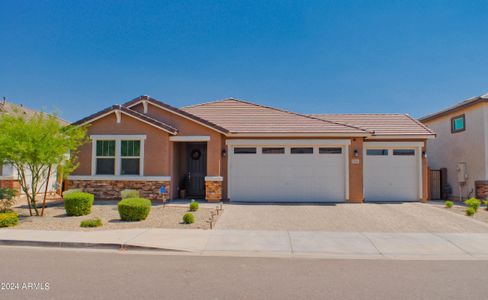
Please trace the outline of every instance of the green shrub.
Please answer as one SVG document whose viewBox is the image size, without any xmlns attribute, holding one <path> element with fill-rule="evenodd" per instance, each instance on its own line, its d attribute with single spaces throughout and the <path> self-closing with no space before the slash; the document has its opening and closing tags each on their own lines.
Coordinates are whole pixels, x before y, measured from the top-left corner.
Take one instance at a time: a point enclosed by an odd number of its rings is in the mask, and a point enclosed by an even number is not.
<svg viewBox="0 0 488 300">
<path fill-rule="evenodd" d="M 7 227 L 14 226 L 18 223 L 19 217 L 18 219 L 18 214 L 14 212 L 7 212 L 3 213 L 0 213 L 0 227 Z"/>
<path fill-rule="evenodd" d="M 64 191 L 62 194 L 63 197 L 72 193 L 77 193 L 82 192 L 82 189 L 71 189 Z"/>
<path fill-rule="evenodd" d="M 197 211 L 199 207 L 199 203 L 193 200 L 192 201 L 189 206 L 189 210 L 192 211 Z"/>
<path fill-rule="evenodd" d="M 469 216 L 473 216 L 476 212 L 476 210 L 472 207 L 468 207 L 466 210 L 466 215 Z"/>
<path fill-rule="evenodd" d="M 11 188 L 0 188 L 0 212 L 9 212 L 11 207 L 14 205 L 15 201 L 15 197 L 17 193 L 17 191 Z"/>
<path fill-rule="evenodd" d="M 102 222 L 103 221 L 99 218 L 93 218 L 95 219 L 90 219 L 84 220 L 80 223 L 80 227 L 99 227 L 103 225 Z"/>
<path fill-rule="evenodd" d="M 91 213 L 91 209 L 94 201 L 94 195 L 92 194 L 80 192 L 71 192 L 64 196 L 64 205 L 67 215 L 72 216 L 79 216 L 86 215 Z"/>
<path fill-rule="evenodd" d="M 471 208 L 473 208 L 475 212 L 477 211 L 481 204 L 481 201 L 475 198 L 471 198 L 469 199 L 464 201 L 464 204 Z"/>
<path fill-rule="evenodd" d="M 191 213 L 185 213 L 183 217 L 183 222 L 186 224 L 190 224 L 194 223 L 195 219 L 194 215 Z"/>
<path fill-rule="evenodd" d="M 121 192 L 121 197 L 122 199 L 135 198 L 139 198 L 140 196 L 139 191 L 137 190 L 130 189 L 126 189 L 122 191 Z"/>
<path fill-rule="evenodd" d="M 445 201 L 445 207 L 447 208 L 451 208 L 453 206 L 453 202 L 451 201 Z"/>
<path fill-rule="evenodd" d="M 151 201 L 147 199 L 141 198 L 129 198 L 121 200 L 118 204 L 118 208 L 119 214 L 121 219 L 125 221 L 138 221 L 145 220 L 149 214 L 151 207 Z"/>
<path fill-rule="evenodd" d="M 484 205 L 486 206 L 485 209 L 488 210 L 488 200 L 484 200 L 486 201 L 483 201 Z"/>
</svg>

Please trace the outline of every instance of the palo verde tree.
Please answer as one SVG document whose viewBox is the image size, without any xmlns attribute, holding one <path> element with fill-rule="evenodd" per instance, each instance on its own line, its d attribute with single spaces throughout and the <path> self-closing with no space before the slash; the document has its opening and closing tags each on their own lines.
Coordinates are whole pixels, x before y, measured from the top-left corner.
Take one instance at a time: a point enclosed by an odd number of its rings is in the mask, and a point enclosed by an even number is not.
<svg viewBox="0 0 488 300">
<path fill-rule="evenodd" d="M 18 173 L 18 180 L 21 188 L 27 200 L 31 217 L 34 209 L 35 215 L 39 216 L 38 206 L 36 201 L 43 187 L 47 187 L 49 174 L 53 170 L 60 172 L 65 176 L 76 168 L 76 152 L 79 146 L 86 142 L 86 128 L 82 127 L 62 125 L 54 115 L 42 113 L 37 113 L 28 117 L 19 112 L 0 114 L 0 162 L 12 165 Z"/>
</svg>

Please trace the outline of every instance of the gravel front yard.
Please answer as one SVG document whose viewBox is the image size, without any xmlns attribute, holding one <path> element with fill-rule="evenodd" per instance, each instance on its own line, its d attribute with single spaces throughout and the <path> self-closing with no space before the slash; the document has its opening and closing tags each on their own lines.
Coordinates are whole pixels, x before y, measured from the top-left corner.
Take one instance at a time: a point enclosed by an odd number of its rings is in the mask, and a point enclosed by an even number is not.
<svg viewBox="0 0 488 300">
<path fill-rule="evenodd" d="M 466 209 L 467 207 L 463 204 L 458 203 L 460 202 L 454 202 L 454 206 L 450 208 L 445 208 L 445 206 L 444 202 L 439 202 L 435 201 L 437 202 L 432 202 L 432 205 L 449 212 L 454 213 L 465 216 L 467 218 L 468 218 L 483 222 L 488 224 L 488 212 L 485 205 L 480 206 L 475 215 L 471 216 L 466 216 Z"/>
<path fill-rule="evenodd" d="M 45 211 L 43 217 L 29 217 L 29 211 L 25 206 L 16 207 L 13 209 L 21 215 L 20 221 L 18 225 L 10 228 L 17 229 L 54 230 L 84 231 L 137 228 L 177 228 L 182 229 L 186 228 L 199 229 L 210 229 L 210 224 L 211 212 L 216 210 L 200 206 L 197 212 L 192 212 L 195 217 L 195 223 L 191 224 L 182 224 L 182 216 L 188 212 L 188 205 L 176 205 L 168 204 L 164 206 L 161 204 L 153 204 L 150 214 L 146 220 L 138 222 L 127 222 L 121 221 L 118 213 L 117 206 L 118 201 L 95 201 L 91 214 L 84 216 L 77 217 L 67 216 L 62 202 L 50 205 Z M 83 220 L 94 218 L 101 218 L 104 226 L 96 228 L 81 228 L 79 223 Z"/>
</svg>

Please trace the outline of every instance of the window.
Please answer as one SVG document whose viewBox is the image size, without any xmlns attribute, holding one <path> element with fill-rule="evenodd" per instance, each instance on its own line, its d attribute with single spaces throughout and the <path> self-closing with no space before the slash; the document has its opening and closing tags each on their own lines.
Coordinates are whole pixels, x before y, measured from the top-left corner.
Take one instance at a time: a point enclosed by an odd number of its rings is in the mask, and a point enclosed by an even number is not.
<svg viewBox="0 0 488 300">
<path fill-rule="evenodd" d="M 122 140 L 121 143 L 121 162 L 120 175 L 140 175 L 140 140 Z"/>
<path fill-rule="evenodd" d="M 256 148 L 248 147 L 237 147 L 239 148 L 234 148 L 234 154 L 256 154 Z"/>
<path fill-rule="evenodd" d="M 298 147 L 293 147 L 295 148 L 291 148 L 291 154 L 313 154 L 313 148 L 311 147 L 300 148 Z"/>
<path fill-rule="evenodd" d="M 342 148 L 338 147 L 323 147 L 319 148 L 319 154 L 342 154 Z"/>
<path fill-rule="evenodd" d="M 273 147 L 275 148 L 269 147 L 263 147 L 262 149 L 262 153 L 265 154 L 284 154 L 285 152 L 285 148 L 281 147 Z"/>
<path fill-rule="evenodd" d="M 115 140 L 97 140 L 96 143 L 96 175 L 115 175 Z"/>
<path fill-rule="evenodd" d="M 366 152 L 367 155 L 370 156 L 387 156 L 388 154 L 388 150 L 386 149 L 368 149 Z"/>
<path fill-rule="evenodd" d="M 415 154 L 415 150 L 413 149 L 394 149 L 393 151 L 393 155 L 400 156 L 414 156 Z"/>
<path fill-rule="evenodd" d="M 451 118 L 451 133 L 455 133 L 460 132 L 465 130 L 465 114 Z"/>
</svg>

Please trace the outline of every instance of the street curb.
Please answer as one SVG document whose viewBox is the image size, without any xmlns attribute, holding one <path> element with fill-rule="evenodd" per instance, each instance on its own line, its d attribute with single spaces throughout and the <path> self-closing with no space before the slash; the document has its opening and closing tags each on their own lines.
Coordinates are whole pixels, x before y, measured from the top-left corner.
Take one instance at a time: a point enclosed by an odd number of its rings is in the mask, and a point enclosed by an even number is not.
<svg viewBox="0 0 488 300">
<path fill-rule="evenodd" d="M 129 250 L 159 251 L 168 252 L 190 252 L 185 250 L 153 247 L 145 246 L 132 245 L 113 243 L 99 243 L 77 242 L 68 242 L 46 241 L 40 241 L 18 240 L 0 240 L 0 246 L 29 246 L 40 247 L 73 248 L 96 249 L 106 249 Z"/>
</svg>

